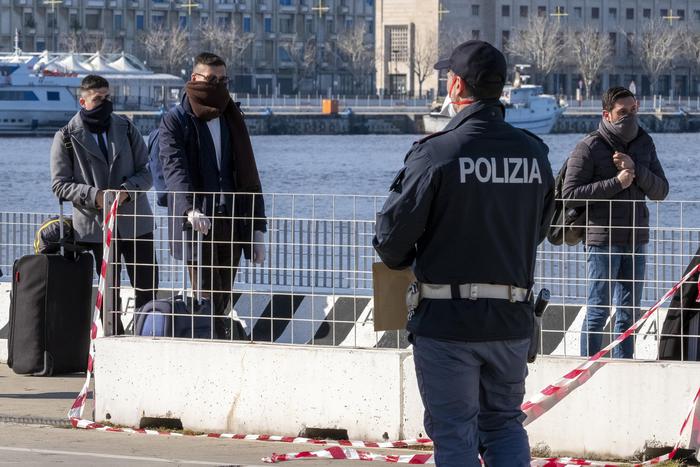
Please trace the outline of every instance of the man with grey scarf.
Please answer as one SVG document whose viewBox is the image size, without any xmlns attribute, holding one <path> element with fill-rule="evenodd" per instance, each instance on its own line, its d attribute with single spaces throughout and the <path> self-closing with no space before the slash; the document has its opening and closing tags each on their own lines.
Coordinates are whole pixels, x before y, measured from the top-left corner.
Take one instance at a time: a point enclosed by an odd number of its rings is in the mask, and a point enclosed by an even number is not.
<svg viewBox="0 0 700 467">
<path fill-rule="evenodd" d="M 650 135 L 640 128 L 637 117 L 638 103 L 633 93 L 622 87 L 612 87 L 604 93 L 602 117 L 598 130 L 586 136 L 575 148 L 568 160 L 562 196 L 569 201 L 567 207 L 585 206 L 585 241 L 589 285 L 586 316 L 583 323 L 581 338 L 581 356 L 595 355 L 601 349 L 603 329 L 610 313 L 613 294 L 616 298 L 615 337 L 627 330 L 635 320 L 635 311 L 640 305 L 644 282 L 646 245 L 649 241 L 649 211 L 645 202 L 646 198 L 656 201 L 665 199 L 669 190 L 669 185 L 656 153 L 656 148 Z M 613 358 L 632 358 L 634 351 L 634 338 L 628 338 L 613 350 Z"/>
</svg>

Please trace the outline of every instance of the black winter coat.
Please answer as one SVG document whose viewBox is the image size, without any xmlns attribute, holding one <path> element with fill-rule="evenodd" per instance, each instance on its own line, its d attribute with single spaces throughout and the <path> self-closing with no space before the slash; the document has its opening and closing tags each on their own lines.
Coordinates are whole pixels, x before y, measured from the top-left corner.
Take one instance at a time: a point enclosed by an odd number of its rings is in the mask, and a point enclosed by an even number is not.
<svg viewBox="0 0 700 467">
<path fill-rule="evenodd" d="M 586 136 L 575 148 L 568 160 L 567 171 L 563 187 L 563 198 L 570 200 L 594 200 L 580 203 L 567 203 L 567 206 L 587 205 L 588 209 L 583 215 L 587 217 L 585 244 L 598 246 L 619 245 L 637 246 L 649 243 L 649 211 L 644 201 L 647 197 L 654 201 L 666 199 L 669 189 L 669 185 L 657 156 L 653 139 L 641 128 L 637 137 L 625 147 L 610 137 L 601 125 L 598 131 Z M 630 187 L 623 189 L 621 183 L 617 178 L 618 170 L 613 161 L 614 150 L 630 155 L 635 164 L 635 179 Z"/>
</svg>

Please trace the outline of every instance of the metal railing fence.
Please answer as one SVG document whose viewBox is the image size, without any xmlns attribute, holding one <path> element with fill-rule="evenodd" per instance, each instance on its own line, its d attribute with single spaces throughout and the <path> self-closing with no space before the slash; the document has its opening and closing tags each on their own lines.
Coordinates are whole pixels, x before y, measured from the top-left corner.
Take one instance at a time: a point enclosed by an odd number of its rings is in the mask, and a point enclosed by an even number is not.
<svg viewBox="0 0 700 467">
<path fill-rule="evenodd" d="M 228 302 L 225 309 L 225 336 L 216 336 L 215 318 L 209 317 L 208 338 L 239 338 L 264 342 L 380 348 L 406 348 L 408 344 L 404 331 L 373 332 L 372 263 L 378 260 L 372 246 L 375 213 L 381 209 L 385 197 L 356 195 L 282 194 L 264 194 L 267 218 L 267 232 L 263 238 L 266 259 L 261 266 L 241 258 L 233 286 L 220 288 L 204 285 L 201 292 L 216 301 L 217 292 L 224 291 Z M 589 254 L 581 244 L 556 246 L 546 241 L 539 248 L 535 272 L 535 288 L 549 287 L 553 297 L 543 319 L 541 350 L 546 354 L 576 356 L 580 354 L 581 328 L 592 283 Z M 646 202 L 649 209 L 649 241 L 644 254 L 645 276 L 622 280 L 644 284 L 640 299 L 642 308 L 650 306 L 679 280 L 700 246 L 700 201 Z M 192 295 L 193 269 L 171 255 L 172 240 L 168 236 L 174 225 L 182 225 L 183 217 L 169 217 L 166 209 L 156 205 L 154 192 L 139 195 L 146 196 L 153 215 L 137 215 L 131 220 L 154 222 L 155 228 L 152 243 L 158 269 L 158 286 L 145 291 L 147 298 L 171 300 L 177 293 Z M 682 311 L 670 310 L 668 303 L 639 330 L 634 347 L 634 358 L 656 359 L 661 338 L 679 338 L 679 359 L 697 354 L 697 315 L 692 305 Z M 14 259 L 33 252 L 34 235 L 38 227 L 50 214 L 0 212 L 0 269 L 4 274 L 0 281 L 8 280 Z M 206 270 L 211 285 L 215 282 L 214 275 L 230 267 L 215 263 L 213 250 L 233 244 L 248 247 L 253 237 L 251 219 L 235 219 L 229 215 L 212 216 L 212 230 L 217 232 L 217 222 L 231 222 L 230 238 L 205 239 L 203 248 L 210 256 Z M 123 267 L 120 278 L 122 300 L 119 316 L 129 333 L 134 331 L 135 292 Z M 611 316 L 599 332 L 604 346 L 614 335 L 614 321 L 618 312 L 612 290 L 614 278 L 598 279 L 609 283 L 608 304 L 601 305 Z M 679 331 L 664 337 L 662 333 L 667 316 L 677 313 L 681 323 Z M 238 220 L 245 220 L 250 232 L 235 232 Z M 129 224 L 121 213 L 117 218 L 117 230 Z M 132 264 L 122 258 L 121 262 L 127 266 L 145 266 L 136 259 Z M 643 253 L 621 253 L 623 260 L 627 254 L 633 259 Z M 191 235 L 185 241 L 193 248 L 194 242 Z M 120 230 L 122 237 L 134 237 Z"/>
</svg>

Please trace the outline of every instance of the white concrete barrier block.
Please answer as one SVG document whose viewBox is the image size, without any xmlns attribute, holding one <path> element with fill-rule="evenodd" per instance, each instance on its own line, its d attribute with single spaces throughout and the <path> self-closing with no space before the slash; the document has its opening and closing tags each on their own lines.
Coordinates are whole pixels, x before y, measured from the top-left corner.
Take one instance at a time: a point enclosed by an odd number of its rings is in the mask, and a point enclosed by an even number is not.
<svg viewBox="0 0 700 467">
<path fill-rule="evenodd" d="M 385 432 L 393 439 L 398 439 L 400 432 L 401 393 L 400 352 L 380 350 L 365 350 L 181 340 L 116 337 L 97 340 L 96 375 L 96 419 L 137 427 L 142 417 L 180 418 L 184 427 L 192 430 L 249 433 L 296 434 L 305 427 L 346 429 L 352 439 L 379 440 Z"/>
</svg>

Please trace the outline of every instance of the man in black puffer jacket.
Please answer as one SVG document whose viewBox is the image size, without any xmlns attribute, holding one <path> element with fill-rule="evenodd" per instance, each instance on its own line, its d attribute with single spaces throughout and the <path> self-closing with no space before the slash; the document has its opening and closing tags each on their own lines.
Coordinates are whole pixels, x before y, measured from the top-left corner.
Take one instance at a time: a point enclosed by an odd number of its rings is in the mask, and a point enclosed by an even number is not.
<svg viewBox="0 0 700 467">
<path fill-rule="evenodd" d="M 621 87 L 613 87 L 603 95 L 603 117 L 598 130 L 587 136 L 576 146 L 568 161 L 563 193 L 565 199 L 581 201 L 571 203 L 571 207 L 578 205 L 586 206 L 586 233 L 585 242 L 587 255 L 589 286 L 586 317 L 583 324 L 581 339 L 581 355 L 592 356 L 601 349 L 603 328 L 610 312 L 611 298 L 615 291 L 617 311 L 614 330 L 616 337 L 634 323 L 634 309 L 639 308 L 644 282 L 646 245 L 649 241 L 649 212 L 644 199 L 662 200 L 668 195 L 669 185 L 657 156 L 652 137 L 637 125 L 637 101 L 630 91 Z M 613 350 L 613 358 L 631 358 L 634 350 L 634 339 L 628 339 Z"/>
</svg>

